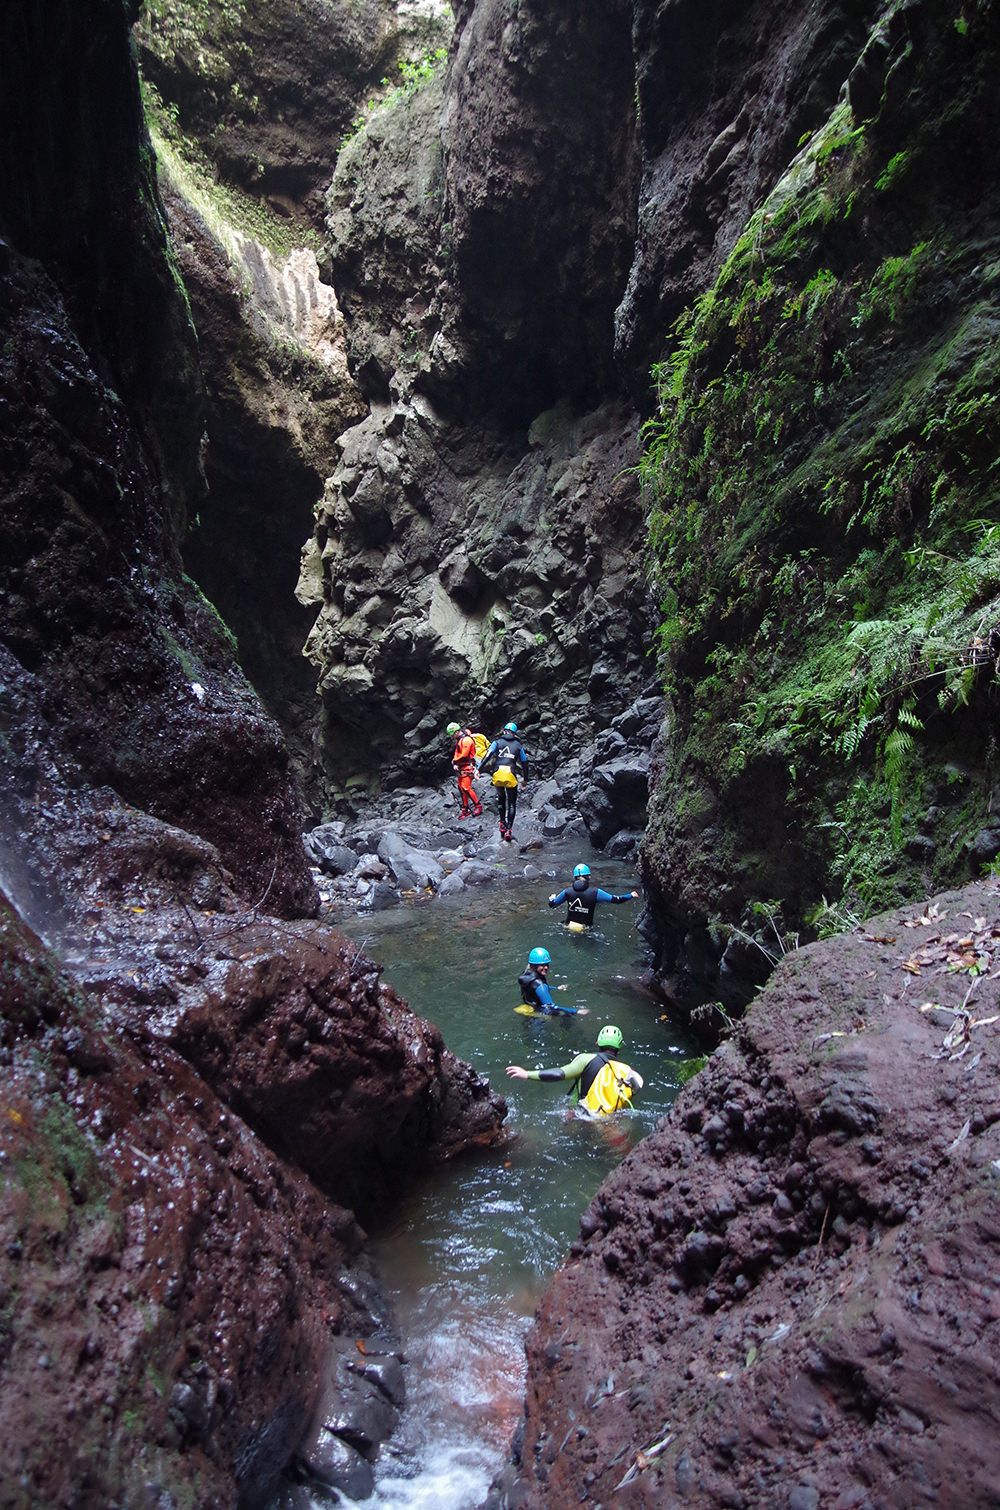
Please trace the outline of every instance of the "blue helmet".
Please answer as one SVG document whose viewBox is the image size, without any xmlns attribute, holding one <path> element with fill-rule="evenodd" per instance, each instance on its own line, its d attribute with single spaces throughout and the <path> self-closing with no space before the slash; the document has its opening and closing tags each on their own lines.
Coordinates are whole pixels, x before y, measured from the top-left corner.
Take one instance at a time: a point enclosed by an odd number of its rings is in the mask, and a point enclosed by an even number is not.
<svg viewBox="0 0 1000 1510">
<path fill-rule="evenodd" d="M 574 878 L 581 877 L 589 877 L 591 873 L 588 865 L 582 863 L 575 865 L 573 873 Z"/>
<path fill-rule="evenodd" d="M 531 950 L 528 957 L 528 963 L 531 965 L 549 965 L 551 962 L 551 957 L 548 951 L 544 948 L 536 947 Z"/>
<path fill-rule="evenodd" d="M 515 722 L 511 721 L 504 725 L 502 732 L 506 733 L 515 734 L 517 733 L 517 726 Z"/>
</svg>

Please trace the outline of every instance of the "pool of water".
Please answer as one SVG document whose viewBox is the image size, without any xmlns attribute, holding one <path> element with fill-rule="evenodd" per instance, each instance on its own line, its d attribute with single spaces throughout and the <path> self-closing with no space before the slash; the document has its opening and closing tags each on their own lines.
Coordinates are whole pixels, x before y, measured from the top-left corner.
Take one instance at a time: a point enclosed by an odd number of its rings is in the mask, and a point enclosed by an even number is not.
<svg viewBox="0 0 1000 1510">
<path fill-rule="evenodd" d="M 503 1149 L 457 1161 L 412 1192 L 388 1229 L 375 1237 L 375 1251 L 401 1327 L 408 1366 L 408 1404 L 400 1430 L 381 1452 L 373 1508 L 462 1510 L 479 1505 L 503 1460 L 520 1413 L 524 1372 L 523 1339 L 542 1289 L 577 1234 L 579 1217 L 605 1176 L 670 1106 L 678 1087 L 678 1065 L 698 1049 L 662 1016 L 662 1006 L 639 985 L 643 943 L 634 929 L 640 903 L 600 906 L 593 934 L 570 934 L 545 899 L 570 876 L 574 855 L 558 876 L 467 892 L 346 922 L 342 928 L 385 966 L 385 976 L 419 1013 L 438 1025 L 450 1047 L 508 1095 L 511 1142 Z M 630 1113 L 597 1124 L 573 1117 L 562 1085 L 507 1080 L 505 1065 L 556 1066 L 592 1045 L 605 1022 L 620 1026 L 625 1040 L 621 1056 L 645 1077 Z M 552 953 L 550 984 L 557 999 L 590 1009 L 587 1017 L 529 1019 L 516 1014 L 518 974 L 536 944 Z M 593 878 L 613 893 L 629 890 L 635 876 L 627 866 L 597 859 Z"/>
</svg>

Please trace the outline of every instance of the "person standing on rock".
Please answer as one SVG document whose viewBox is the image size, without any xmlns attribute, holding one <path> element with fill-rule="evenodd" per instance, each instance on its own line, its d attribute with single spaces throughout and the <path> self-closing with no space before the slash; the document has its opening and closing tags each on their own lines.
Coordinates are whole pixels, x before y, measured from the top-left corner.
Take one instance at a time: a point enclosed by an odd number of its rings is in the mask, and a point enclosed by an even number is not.
<svg viewBox="0 0 1000 1510">
<path fill-rule="evenodd" d="M 612 1024 L 601 1029 L 597 1037 L 596 1052 L 586 1051 L 578 1055 L 566 1066 L 530 1071 L 518 1065 L 507 1065 L 506 1072 L 512 1079 L 554 1081 L 567 1080 L 571 1082 L 568 1088 L 578 1111 L 589 1117 L 607 1116 L 628 1107 L 634 1091 L 643 1088 L 643 1078 L 627 1064 L 614 1057 L 624 1041 L 621 1030 Z"/>
<path fill-rule="evenodd" d="M 548 982 L 548 973 L 552 958 L 546 949 L 537 947 L 530 951 L 526 968 L 518 978 L 523 1007 L 531 1007 L 535 1013 L 542 1015 L 587 1015 L 587 1009 L 560 1005 L 553 999 Z"/>
<path fill-rule="evenodd" d="M 483 810 L 473 785 L 473 780 L 477 770 L 475 740 L 470 730 L 452 722 L 447 726 L 446 733 L 454 739 L 452 764 L 456 774 L 460 805 L 459 818 L 463 820 L 473 816 L 480 816 Z"/>
<path fill-rule="evenodd" d="M 591 883 L 589 866 L 581 863 L 575 866 L 571 886 L 549 896 L 548 905 L 551 909 L 565 902 L 567 906 L 566 924 L 571 930 L 580 931 L 593 926 L 595 909 L 598 903 L 621 903 L 637 899 L 639 894 L 636 889 L 624 894 L 613 894 Z"/>
<path fill-rule="evenodd" d="M 516 723 L 508 722 L 490 745 L 479 764 L 481 769 L 491 761 L 495 761 L 492 783 L 497 793 L 499 812 L 499 825 L 501 837 L 506 842 L 512 842 L 512 827 L 516 812 L 518 792 L 518 770 L 523 780 L 527 773 L 527 752 L 519 737 Z"/>
</svg>

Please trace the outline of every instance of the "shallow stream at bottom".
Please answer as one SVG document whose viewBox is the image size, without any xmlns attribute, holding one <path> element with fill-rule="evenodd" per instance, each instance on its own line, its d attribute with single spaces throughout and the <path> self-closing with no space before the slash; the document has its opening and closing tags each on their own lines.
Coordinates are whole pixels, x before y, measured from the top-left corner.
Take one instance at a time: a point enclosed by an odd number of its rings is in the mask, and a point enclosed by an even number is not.
<svg viewBox="0 0 1000 1510">
<path fill-rule="evenodd" d="M 566 909 L 548 910 L 546 896 L 564 885 L 573 860 L 554 888 L 554 875 L 411 905 L 340 925 L 386 968 L 384 975 L 419 1013 L 438 1025 L 450 1049 L 473 1065 L 509 1100 L 508 1145 L 458 1160 L 413 1190 L 373 1245 L 387 1292 L 394 1305 L 407 1362 L 407 1406 L 399 1429 L 380 1454 L 372 1510 L 471 1510 L 482 1503 L 492 1478 L 504 1462 L 521 1410 L 524 1376 L 523 1340 L 542 1289 L 578 1234 L 578 1219 L 604 1178 L 665 1112 L 678 1092 L 680 1064 L 699 1050 L 662 1016 L 663 1008 L 639 983 L 643 944 L 635 929 L 640 902 L 600 906 L 592 934 L 570 934 L 560 922 Z M 505 1065 L 558 1066 L 590 1046 L 604 1023 L 615 1023 L 625 1035 L 621 1055 L 646 1081 L 630 1112 L 598 1124 L 573 1117 L 562 1085 L 507 1080 Z M 589 1009 L 587 1017 L 534 1019 L 517 1015 L 517 975 L 536 944 L 552 954 L 550 984 L 558 1001 Z M 629 890 L 634 876 L 625 865 L 601 860 L 593 866 L 597 883 L 618 893 Z"/>
</svg>

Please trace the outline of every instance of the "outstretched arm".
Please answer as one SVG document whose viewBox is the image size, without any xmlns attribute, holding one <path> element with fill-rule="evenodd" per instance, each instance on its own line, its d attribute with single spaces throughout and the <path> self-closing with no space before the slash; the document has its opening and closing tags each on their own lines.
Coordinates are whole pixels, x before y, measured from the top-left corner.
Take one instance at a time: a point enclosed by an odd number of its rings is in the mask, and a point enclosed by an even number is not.
<svg viewBox="0 0 1000 1510">
<path fill-rule="evenodd" d="M 548 906 L 551 907 L 559 906 L 567 900 L 568 894 L 568 889 L 564 889 L 558 893 L 550 895 L 548 899 Z"/>
<path fill-rule="evenodd" d="M 597 900 L 600 902 L 620 903 L 632 900 L 637 899 L 639 895 L 638 891 L 634 890 L 628 893 L 622 894 L 612 894 L 598 887 L 597 894 Z"/>
<path fill-rule="evenodd" d="M 550 1081 L 579 1078 L 593 1056 L 590 1051 L 578 1055 L 568 1064 L 562 1067 L 529 1071 L 519 1066 L 507 1066 L 506 1074 L 511 1078 Z"/>
<path fill-rule="evenodd" d="M 523 1067 L 511 1065 L 506 1068 L 507 1075 L 512 1078 L 527 1080 L 537 1080 L 552 1081 L 564 1079 L 566 1074 L 562 1068 L 529 1071 Z"/>
</svg>

